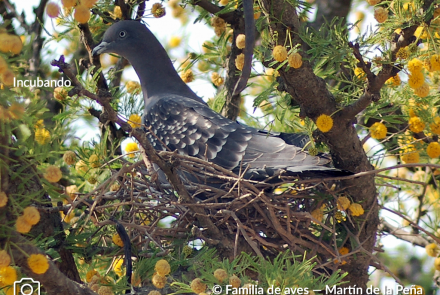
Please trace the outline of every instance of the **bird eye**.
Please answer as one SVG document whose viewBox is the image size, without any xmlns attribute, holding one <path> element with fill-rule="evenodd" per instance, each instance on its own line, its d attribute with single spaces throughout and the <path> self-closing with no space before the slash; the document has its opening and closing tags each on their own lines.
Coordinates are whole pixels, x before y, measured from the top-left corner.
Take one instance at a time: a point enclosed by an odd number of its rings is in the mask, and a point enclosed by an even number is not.
<svg viewBox="0 0 440 295">
<path fill-rule="evenodd" d="M 124 31 L 120 31 L 119 35 L 122 39 L 123 38 L 126 36 L 126 32 Z"/>
</svg>

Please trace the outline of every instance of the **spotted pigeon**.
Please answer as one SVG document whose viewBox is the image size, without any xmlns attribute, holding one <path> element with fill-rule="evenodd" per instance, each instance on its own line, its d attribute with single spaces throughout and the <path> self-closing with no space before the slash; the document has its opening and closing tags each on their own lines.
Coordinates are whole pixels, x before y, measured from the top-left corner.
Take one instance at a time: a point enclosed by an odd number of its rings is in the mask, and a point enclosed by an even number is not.
<svg viewBox="0 0 440 295">
<path fill-rule="evenodd" d="M 127 59 L 135 70 L 140 80 L 145 104 L 143 122 L 147 126 L 151 127 L 155 135 L 149 133 L 148 137 L 153 146 L 158 150 L 166 150 L 164 144 L 172 151 L 177 150 L 179 154 L 187 155 L 207 160 L 234 172 L 238 172 L 250 165 L 244 177 L 260 180 L 279 175 L 281 171 L 292 175 L 307 176 L 340 175 L 340 170 L 325 166 L 330 164 L 330 159 L 324 155 L 312 156 L 302 149 L 308 140 L 307 136 L 299 134 L 275 133 L 256 129 L 225 118 L 214 111 L 181 80 L 165 50 L 149 29 L 140 22 L 131 20 L 117 22 L 108 28 L 103 37 L 103 41 L 93 49 L 93 55 L 98 55 L 104 53 L 115 53 Z"/>
</svg>

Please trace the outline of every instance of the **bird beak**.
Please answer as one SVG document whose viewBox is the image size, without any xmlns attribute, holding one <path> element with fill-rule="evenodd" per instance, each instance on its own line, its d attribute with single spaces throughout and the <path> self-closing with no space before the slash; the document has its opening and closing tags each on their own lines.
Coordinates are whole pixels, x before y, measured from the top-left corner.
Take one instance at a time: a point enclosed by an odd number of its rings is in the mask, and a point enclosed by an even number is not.
<svg viewBox="0 0 440 295">
<path fill-rule="evenodd" d="M 92 56 L 96 56 L 106 52 L 108 45 L 110 45 L 111 44 L 103 41 L 95 47 L 92 52 Z"/>
</svg>

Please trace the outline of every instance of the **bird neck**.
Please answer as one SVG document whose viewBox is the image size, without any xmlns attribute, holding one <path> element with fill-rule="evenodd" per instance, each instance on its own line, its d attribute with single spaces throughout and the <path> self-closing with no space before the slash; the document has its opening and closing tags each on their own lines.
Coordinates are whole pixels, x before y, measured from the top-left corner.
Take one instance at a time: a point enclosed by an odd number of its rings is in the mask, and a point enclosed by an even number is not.
<svg viewBox="0 0 440 295">
<path fill-rule="evenodd" d="M 146 108 L 153 103 L 154 97 L 161 96 L 164 94 L 174 94 L 184 96 L 202 102 L 204 101 L 194 93 L 183 81 L 175 69 L 166 51 L 152 33 L 147 32 L 152 35 L 142 39 L 143 46 L 136 46 L 136 48 L 148 48 L 143 55 L 135 61 L 129 61 L 139 77 L 145 102 L 145 108 Z M 138 52 L 130 56 L 139 56 L 139 52 Z"/>
</svg>

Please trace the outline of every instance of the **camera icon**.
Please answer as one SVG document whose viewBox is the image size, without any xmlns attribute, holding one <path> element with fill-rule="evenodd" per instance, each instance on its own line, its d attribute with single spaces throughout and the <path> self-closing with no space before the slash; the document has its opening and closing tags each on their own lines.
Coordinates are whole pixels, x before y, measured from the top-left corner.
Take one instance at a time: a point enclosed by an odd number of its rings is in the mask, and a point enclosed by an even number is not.
<svg viewBox="0 0 440 295">
<path fill-rule="evenodd" d="M 23 278 L 19 281 L 15 281 L 13 286 L 14 290 L 13 289 L 13 294 L 26 295 L 31 295 L 33 294 L 40 295 L 40 283 L 39 281 L 35 281 L 31 278 Z"/>
</svg>

